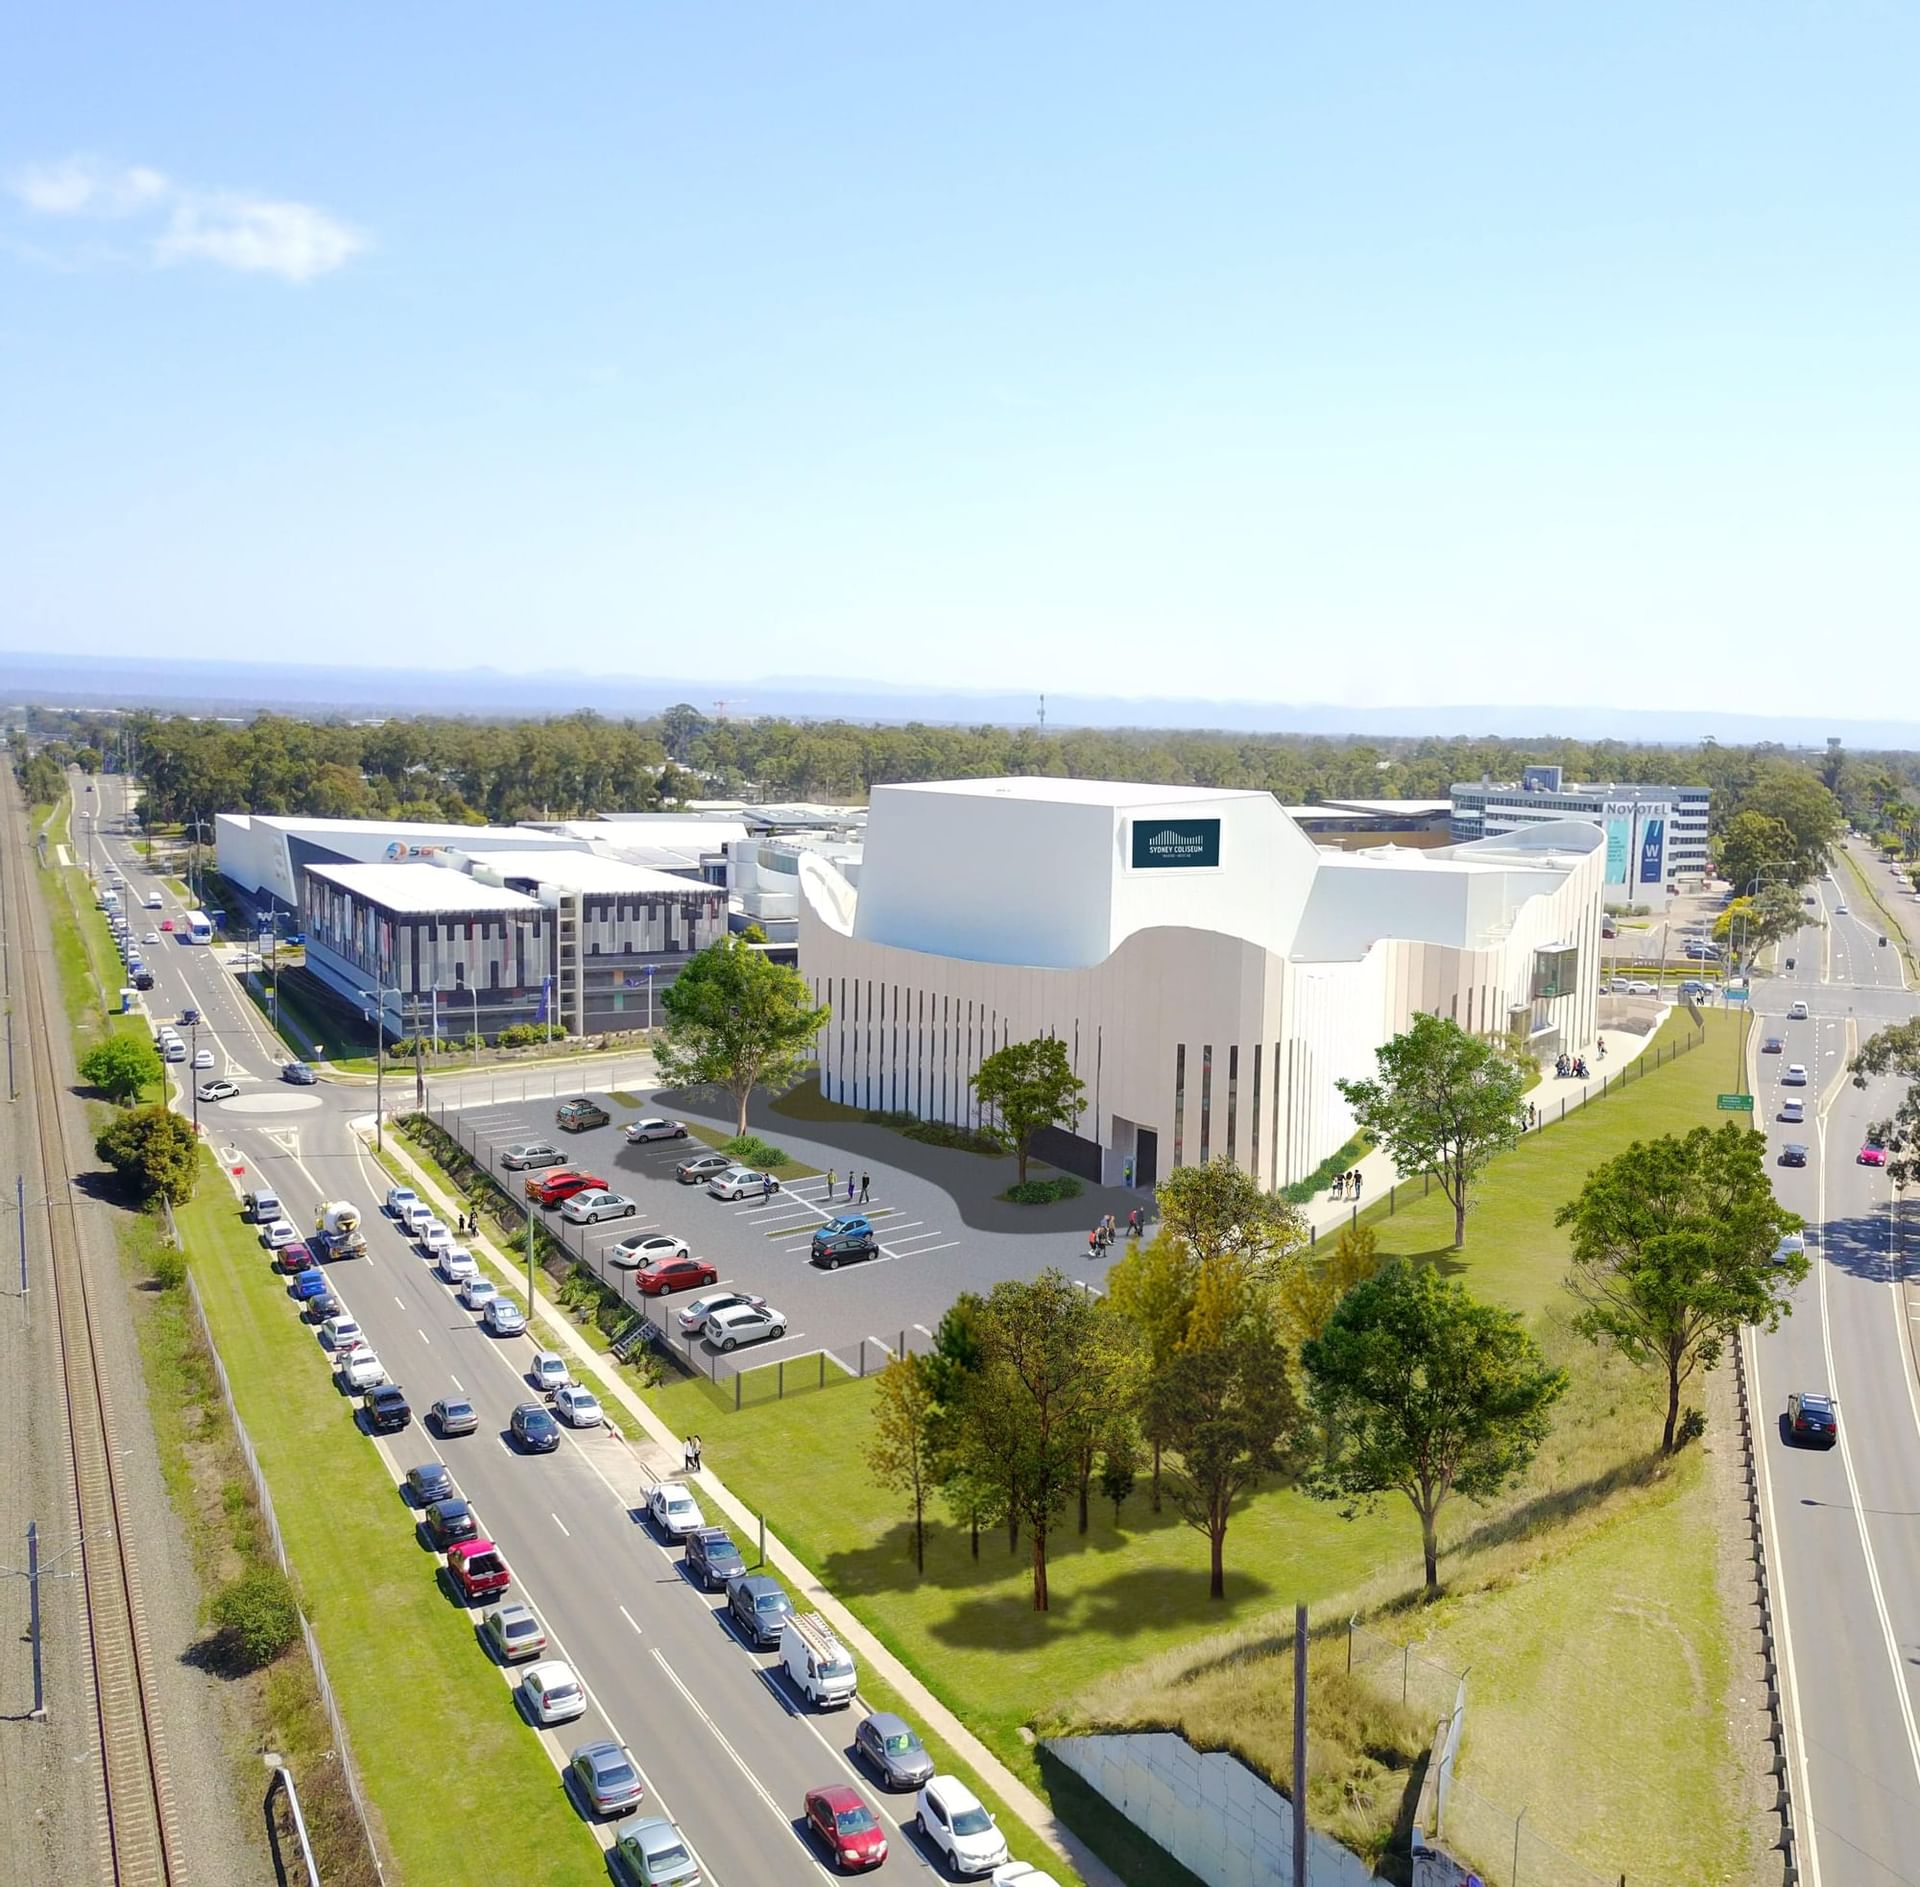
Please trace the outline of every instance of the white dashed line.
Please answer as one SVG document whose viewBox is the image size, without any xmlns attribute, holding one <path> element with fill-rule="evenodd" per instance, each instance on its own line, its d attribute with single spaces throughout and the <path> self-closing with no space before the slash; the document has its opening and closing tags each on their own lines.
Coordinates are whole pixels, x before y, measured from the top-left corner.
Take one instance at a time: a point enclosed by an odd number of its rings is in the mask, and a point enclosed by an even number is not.
<svg viewBox="0 0 1920 1887">
<path fill-rule="evenodd" d="M 623 1604 L 619 1604 L 617 1608 L 637 1635 L 644 1636 L 642 1629 L 632 1617 Z"/>
<path fill-rule="evenodd" d="M 571 1538 L 570 1531 L 554 1512 L 550 1512 L 550 1517 L 565 1537 Z"/>
</svg>

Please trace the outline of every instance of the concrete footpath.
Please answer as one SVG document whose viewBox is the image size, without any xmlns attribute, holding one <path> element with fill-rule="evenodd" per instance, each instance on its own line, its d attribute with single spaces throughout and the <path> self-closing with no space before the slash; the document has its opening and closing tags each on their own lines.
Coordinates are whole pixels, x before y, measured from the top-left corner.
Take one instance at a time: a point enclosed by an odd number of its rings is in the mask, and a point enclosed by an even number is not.
<svg viewBox="0 0 1920 1887">
<path fill-rule="evenodd" d="M 766 1558 L 805 1602 L 822 1613 L 855 1655 L 890 1684 L 923 1726 L 948 1744 L 1007 1808 L 1068 1862 L 1089 1887 L 1125 1887 L 1118 1876 L 1054 1815 L 1050 1807 L 1000 1761 L 853 1613 L 846 1608 L 769 1528 L 766 1534 Z M 551 1337 L 553 1346 L 595 1372 L 645 1437 L 675 1463 L 683 1458 L 685 1438 L 676 1436 L 622 1377 L 619 1365 L 593 1348 L 570 1317 L 542 1297 L 528 1311 Z M 725 1486 L 711 1469 L 688 1478 L 736 1527 L 743 1542 L 757 1538 L 763 1520 Z M 385 1151 L 409 1173 L 417 1191 L 451 1224 L 465 1206 L 429 1175 L 396 1136 L 388 1136 Z M 464 1240 L 468 1249 L 494 1266 L 503 1279 L 524 1287 L 525 1267 L 510 1260 L 485 1235 Z M 372 1116 L 353 1126 L 371 1144 Z"/>
</svg>

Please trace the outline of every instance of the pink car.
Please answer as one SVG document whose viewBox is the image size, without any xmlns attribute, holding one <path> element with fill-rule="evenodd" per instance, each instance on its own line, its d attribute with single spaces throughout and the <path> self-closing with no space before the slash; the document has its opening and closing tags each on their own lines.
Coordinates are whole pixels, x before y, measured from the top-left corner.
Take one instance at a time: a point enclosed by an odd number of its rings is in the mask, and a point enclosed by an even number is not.
<svg viewBox="0 0 1920 1887">
<path fill-rule="evenodd" d="M 1885 1167 L 1887 1159 L 1887 1153 L 1884 1147 L 1868 1142 L 1861 1147 L 1857 1157 L 1857 1163 L 1874 1167 Z"/>
</svg>

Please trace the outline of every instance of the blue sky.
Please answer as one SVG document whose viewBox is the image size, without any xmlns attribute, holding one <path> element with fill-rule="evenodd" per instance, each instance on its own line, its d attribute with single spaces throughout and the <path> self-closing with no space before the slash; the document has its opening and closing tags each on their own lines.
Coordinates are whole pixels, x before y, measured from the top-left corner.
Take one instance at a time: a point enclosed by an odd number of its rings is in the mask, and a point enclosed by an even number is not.
<svg viewBox="0 0 1920 1887">
<path fill-rule="evenodd" d="M 1920 377 L 1915 360 L 1918 11 L 1889 5 L 1605 6 L 668 5 L 271 7 L 42 8 L 9 45 L 0 98 L 0 647 L 609 671 L 697 677 L 773 675 L 1364 703 L 1575 701 L 1864 710 L 1859 669 L 1823 652 L 1913 646 Z"/>
</svg>

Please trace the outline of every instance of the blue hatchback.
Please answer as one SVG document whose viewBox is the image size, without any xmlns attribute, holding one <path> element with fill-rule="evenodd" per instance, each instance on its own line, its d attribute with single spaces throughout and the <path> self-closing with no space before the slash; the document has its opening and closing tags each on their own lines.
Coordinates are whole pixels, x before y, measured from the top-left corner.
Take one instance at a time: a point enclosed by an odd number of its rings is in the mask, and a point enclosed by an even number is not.
<svg viewBox="0 0 1920 1887">
<path fill-rule="evenodd" d="M 325 1273 L 318 1268 L 303 1270 L 293 1278 L 292 1285 L 293 1294 L 297 1300 L 304 1301 L 325 1293 L 329 1288 Z"/>
<path fill-rule="evenodd" d="M 842 1262 L 870 1258 L 878 1252 L 879 1242 L 871 1221 L 863 1215 L 849 1215 L 828 1221 L 812 1234 L 810 1261 L 832 1270 Z"/>
</svg>

